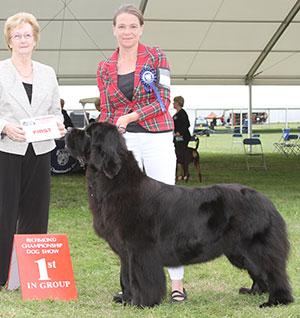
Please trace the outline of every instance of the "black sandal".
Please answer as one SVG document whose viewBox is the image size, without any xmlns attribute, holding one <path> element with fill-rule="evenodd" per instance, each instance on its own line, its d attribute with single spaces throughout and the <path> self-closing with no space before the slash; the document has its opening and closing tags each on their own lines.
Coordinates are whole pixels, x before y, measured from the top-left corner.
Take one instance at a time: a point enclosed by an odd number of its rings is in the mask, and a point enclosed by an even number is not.
<svg viewBox="0 0 300 318">
<path fill-rule="evenodd" d="M 172 291 L 171 295 L 171 299 L 169 300 L 169 304 L 177 302 L 180 302 L 187 301 L 187 296 L 186 291 L 183 287 L 183 292 L 181 292 L 178 290 L 176 290 Z M 181 299 L 176 299 L 178 298 L 183 298 Z"/>
</svg>

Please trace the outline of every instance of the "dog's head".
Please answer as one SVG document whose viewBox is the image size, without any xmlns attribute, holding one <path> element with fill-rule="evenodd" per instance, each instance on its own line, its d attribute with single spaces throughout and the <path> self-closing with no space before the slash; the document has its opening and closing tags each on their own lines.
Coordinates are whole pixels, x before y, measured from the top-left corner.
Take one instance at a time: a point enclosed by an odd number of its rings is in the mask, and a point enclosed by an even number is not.
<svg viewBox="0 0 300 318">
<path fill-rule="evenodd" d="M 101 171 L 110 179 L 114 178 L 119 172 L 121 168 L 121 154 L 124 149 L 126 149 L 125 142 L 115 126 L 106 122 L 97 123 L 93 122 L 87 126 L 84 130 L 74 129 L 67 133 L 66 138 L 66 146 L 68 150 L 73 157 L 84 161 L 86 165 L 89 165 L 95 168 L 96 170 Z"/>
</svg>

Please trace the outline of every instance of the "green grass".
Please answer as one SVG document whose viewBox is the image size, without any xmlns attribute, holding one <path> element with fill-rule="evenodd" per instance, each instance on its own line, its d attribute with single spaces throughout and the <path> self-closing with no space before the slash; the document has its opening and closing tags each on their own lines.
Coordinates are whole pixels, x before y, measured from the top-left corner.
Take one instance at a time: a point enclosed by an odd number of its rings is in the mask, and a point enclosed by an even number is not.
<svg viewBox="0 0 300 318">
<path fill-rule="evenodd" d="M 119 290 L 119 260 L 104 241 L 96 236 L 92 227 L 92 219 L 88 208 L 85 177 L 81 174 L 65 175 L 52 177 L 52 189 L 49 233 L 66 233 L 68 237 L 79 301 L 44 300 L 22 301 L 20 290 L 9 292 L 5 290 L 0 292 L 0 317 L 43 317 L 47 318 L 74 317 L 103 317 L 107 318 L 118 317 L 193 317 L 233 317 L 240 318 L 283 317 L 300 318 L 300 163 L 298 158 L 284 156 L 273 152 L 272 142 L 279 140 L 281 134 L 266 134 L 261 136 L 266 154 L 267 170 L 259 169 L 246 170 L 243 152 L 238 147 L 231 151 L 231 135 L 219 134 L 211 137 L 201 137 L 200 152 L 203 181 L 202 186 L 218 183 L 239 183 L 251 186 L 267 195 L 271 198 L 286 221 L 291 245 L 291 249 L 288 270 L 295 300 L 293 304 L 271 308 L 259 309 L 258 305 L 267 300 L 267 295 L 259 296 L 238 295 L 238 287 L 251 285 L 251 281 L 246 273 L 235 268 L 223 257 L 208 263 L 185 267 L 184 284 L 188 293 L 188 303 L 169 305 L 167 299 L 158 307 L 141 310 L 131 306 L 124 307 L 112 303 L 112 295 Z M 191 169 L 191 177 L 188 186 L 199 186 L 193 166 Z M 168 279 L 168 297 L 170 293 L 170 283 Z"/>
</svg>

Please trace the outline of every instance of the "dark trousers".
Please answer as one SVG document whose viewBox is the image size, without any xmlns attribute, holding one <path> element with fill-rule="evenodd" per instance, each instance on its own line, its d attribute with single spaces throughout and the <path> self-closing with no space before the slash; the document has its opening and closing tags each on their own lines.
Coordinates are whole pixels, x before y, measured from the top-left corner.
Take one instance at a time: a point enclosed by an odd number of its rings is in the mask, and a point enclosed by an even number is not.
<svg viewBox="0 0 300 318">
<path fill-rule="evenodd" d="M 6 153 L 0 151 L 0 285 L 4 285 L 7 280 L 13 241 L 13 237 L 15 233 L 22 234 L 41 234 L 47 232 L 49 211 L 50 191 L 50 153 L 36 156 L 34 152 L 31 144 L 30 144 L 24 157 L 23 156 Z"/>
</svg>

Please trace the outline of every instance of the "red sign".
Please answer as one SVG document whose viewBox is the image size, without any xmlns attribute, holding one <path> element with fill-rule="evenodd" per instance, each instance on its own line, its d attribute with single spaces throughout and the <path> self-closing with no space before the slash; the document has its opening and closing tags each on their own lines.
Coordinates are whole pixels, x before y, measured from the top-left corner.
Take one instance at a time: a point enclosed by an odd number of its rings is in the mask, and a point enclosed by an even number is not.
<svg viewBox="0 0 300 318">
<path fill-rule="evenodd" d="M 48 298 L 65 300 L 78 299 L 77 294 L 72 266 L 68 243 L 67 236 L 63 234 L 27 234 L 23 235 L 14 235 L 13 249 L 12 254 L 8 282 L 7 289 L 12 291 L 21 285 L 22 297 L 24 300 L 33 299 L 44 299 Z"/>
</svg>

